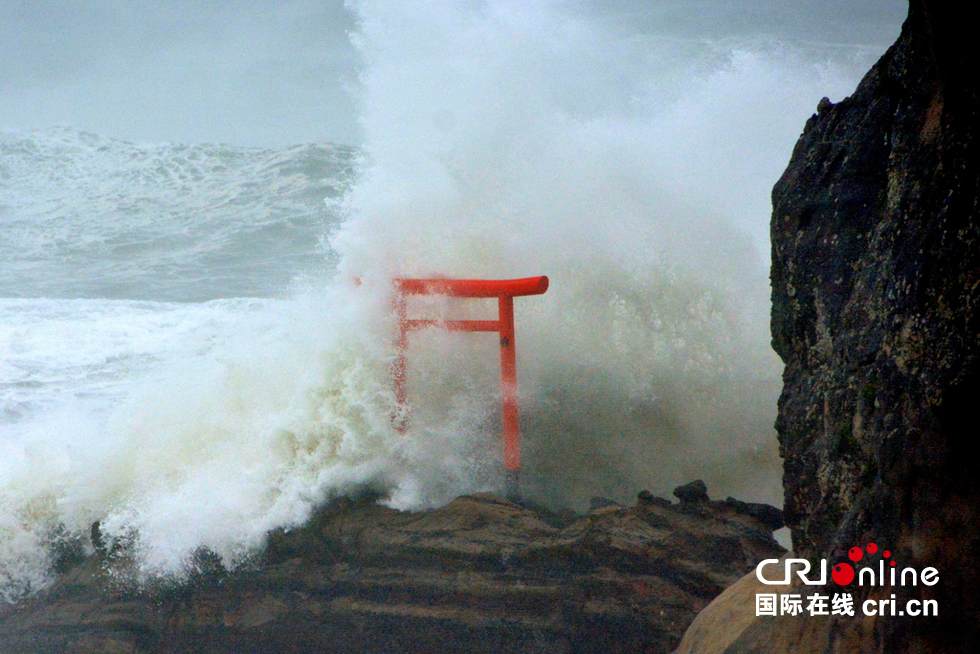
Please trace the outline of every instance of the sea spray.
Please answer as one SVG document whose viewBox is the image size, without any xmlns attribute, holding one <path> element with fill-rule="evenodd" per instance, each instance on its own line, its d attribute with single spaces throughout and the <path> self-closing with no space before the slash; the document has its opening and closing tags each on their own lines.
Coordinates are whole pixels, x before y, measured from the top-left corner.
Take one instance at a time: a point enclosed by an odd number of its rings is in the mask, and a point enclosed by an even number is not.
<svg viewBox="0 0 980 654">
<path fill-rule="evenodd" d="M 15 317 L 2 327 L 4 413 L 0 466 L 0 584 L 8 600 L 49 583 L 53 540 L 63 533 L 85 539 L 97 520 L 107 540 L 131 544 L 138 577 L 183 575 L 202 546 L 233 567 L 260 546 L 269 528 L 299 525 L 317 503 L 365 483 L 378 487 L 397 508 L 425 508 L 464 492 L 500 488 L 499 371 L 492 337 L 427 331 L 412 335 L 409 351 L 410 429 L 393 430 L 391 277 L 398 276 L 512 277 L 545 274 L 552 279 L 547 295 L 516 300 L 517 341 L 526 496 L 556 506 L 585 507 L 593 494 L 626 501 L 641 487 L 665 494 L 675 484 L 702 477 L 712 493 L 779 503 L 778 463 L 773 429 L 780 365 L 769 350 L 766 267 L 768 195 L 802 124 L 822 95 L 843 96 L 857 80 L 850 67 L 770 42 L 683 45 L 639 38 L 538 3 L 359 3 L 365 144 L 356 179 L 343 201 L 341 227 L 313 212 L 276 213 L 277 199 L 294 208 L 337 187 L 331 149 L 311 153 L 315 175 L 293 175 L 301 166 L 246 166 L 226 177 L 228 163 L 252 156 L 229 147 L 189 149 L 205 166 L 179 147 L 149 149 L 88 135 L 33 135 L 24 141 L 88 143 L 17 170 L 6 166 L 0 210 L 16 227 L 10 250 L 22 253 L 15 290 L 0 308 Z M 256 257 L 283 247 L 299 280 L 288 290 L 275 264 L 244 287 L 234 283 Z M 493 305 L 420 299 L 410 310 L 435 316 L 491 317 Z M 312 243 L 293 238 L 317 221 L 329 249 L 324 267 L 309 266 Z M 43 181 L 85 161 L 93 172 L 59 185 Z M 135 153 L 153 163 L 120 180 L 118 163 Z M 294 163 L 296 151 L 269 151 L 258 157 Z"/>
<path fill-rule="evenodd" d="M 769 348 L 766 268 L 768 191 L 788 156 L 798 127 L 822 92 L 844 91 L 833 64 L 804 64 L 793 49 L 774 43 L 705 44 L 695 60 L 677 61 L 664 41 L 638 39 L 565 13 L 546 3 L 360 3 L 361 26 L 356 38 L 367 66 L 363 76 L 363 129 L 369 161 L 347 199 L 349 219 L 330 242 L 341 257 L 340 275 L 359 276 L 381 291 L 392 276 L 519 277 L 546 273 L 552 281 L 548 295 L 517 301 L 525 491 L 539 501 L 582 508 L 595 493 L 623 500 L 645 485 L 661 493 L 693 477 L 705 477 L 713 491 L 780 503 L 774 420 L 780 365 Z M 445 390 L 459 365 L 444 366 L 440 348 L 458 348 L 461 338 L 430 336 L 411 345 L 410 397 L 427 410 L 452 404 Z M 499 427 L 489 407 L 481 423 L 451 424 L 457 434 L 481 427 L 488 440 Z M 483 395 L 493 393 L 494 374 L 482 374 Z M 444 415 L 416 428 L 437 429 L 450 416 Z M 472 353 L 492 363 L 492 349 Z"/>
</svg>

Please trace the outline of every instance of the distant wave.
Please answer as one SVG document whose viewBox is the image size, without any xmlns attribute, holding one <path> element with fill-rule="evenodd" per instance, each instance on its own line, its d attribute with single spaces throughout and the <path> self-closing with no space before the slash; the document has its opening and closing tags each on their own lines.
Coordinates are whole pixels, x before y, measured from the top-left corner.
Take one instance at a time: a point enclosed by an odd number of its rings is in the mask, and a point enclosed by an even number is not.
<svg viewBox="0 0 980 654">
<path fill-rule="evenodd" d="M 340 219 L 332 202 L 341 197 L 352 181 L 355 150 L 344 146 L 310 144 L 278 149 L 176 144 L 140 145 L 65 128 L 28 131 L 0 131 L 0 250 L 0 297 L 91 297 L 188 301 L 222 297 L 265 296 L 282 292 L 294 276 L 305 270 L 321 271 L 329 250 L 322 247 L 322 238 Z"/>
</svg>

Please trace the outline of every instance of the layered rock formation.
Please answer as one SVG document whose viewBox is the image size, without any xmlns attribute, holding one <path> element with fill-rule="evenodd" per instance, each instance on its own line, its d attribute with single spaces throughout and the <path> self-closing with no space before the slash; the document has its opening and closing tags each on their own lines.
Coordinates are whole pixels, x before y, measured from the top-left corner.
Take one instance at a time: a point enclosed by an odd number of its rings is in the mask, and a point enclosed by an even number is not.
<svg viewBox="0 0 980 654">
<path fill-rule="evenodd" d="M 805 619 L 764 621 L 751 627 L 723 652 L 770 652 L 775 642 L 794 643 L 792 651 L 980 652 L 980 573 L 974 563 L 980 550 L 980 460 L 971 446 L 975 439 L 974 410 L 980 391 L 980 225 L 978 215 L 980 101 L 977 50 L 968 35 L 966 8 L 933 0 L 913 0 L 901 36 L 863 80 L 854 95 L 835 105 L 824 99 L 807 124 L 786 171 L 773 190 L 772 332 L 774 346 L 786 364 L 777 424 L 784 464 L 785 512 L 798 556 L 844 562 L 849 548 L 874 542 L 889 550 L 901 567 L 936 567 L 940 573 L 939 585 L 853 589 L 860 597 L 896 594 L 900 607 L 908 598 L 937 598 L 939 618 L 829 618 L 818 625 Z"/>
<path fill-rule="evenodd" d="M 400 512 L 380 506 L 371 498 L 333 501 L 304 528 L 270 535 L 267 549 L 249 568 L 229 573 L 204 552 L 199 559 L 200 575 L 181 585 L 140 588 L 125 582 L 126 548 L 64 561 L 65 572 L 48 592 L 19 606 L 0 609 L 0 651 L 14 653 L 212 652 L 245 653 L 336 652 L 364 654 L 410 652 L 669 652 L 693 618 L 714 597 L 762 559 L 783 553 L 770 534 L 783 523 L 776 509 L 734 501 L 710 502 L 701 483 L 679 489 L 680 505 L 641 492 L 637 506 L 625 507 L 602 501 L 588 516 L 559 516 L 534 511 L 490 495 L 463 496 L 442 509 L 422 513 Z"/>
</svg>

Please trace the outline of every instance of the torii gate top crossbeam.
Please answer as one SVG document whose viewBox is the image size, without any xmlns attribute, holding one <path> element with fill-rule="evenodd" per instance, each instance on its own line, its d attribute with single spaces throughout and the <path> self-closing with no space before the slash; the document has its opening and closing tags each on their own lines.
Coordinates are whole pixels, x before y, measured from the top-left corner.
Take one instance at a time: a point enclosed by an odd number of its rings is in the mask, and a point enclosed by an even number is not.
<svg viewBox="0 0 980 654">
<path fill-rule="evenodd" d="M 546 276 L 504 280 L 448 279 L 439 278 L 429 279 L 395 279 L 394 284 L 397 291 L 403 295 L 440 295 L 453 297 L 482 298 L 508 296 L 512 297 L 543 294 L 548 290 L 549 281 Z"/>
</svg>

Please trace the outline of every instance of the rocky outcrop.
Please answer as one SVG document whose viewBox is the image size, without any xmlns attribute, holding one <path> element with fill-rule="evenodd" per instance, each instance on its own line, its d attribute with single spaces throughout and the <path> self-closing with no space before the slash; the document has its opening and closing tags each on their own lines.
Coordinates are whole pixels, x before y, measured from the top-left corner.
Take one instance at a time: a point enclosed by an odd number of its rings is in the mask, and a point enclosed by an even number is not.
<svg viewBox="0 0 980 654">
<path fill-rule="evenodd" d="M 795 550 L 804 558 L 843 561 L 850 547 L 875 542 L 889 548 L 901 566 L 937 567 L 941 581 L 929 594 L 939 600 L 940 618 L 878 620 L 868 647 L 885 652 L 980 652 L 980 568 L 973 564 L 980 552 L 980 460 L 971 447 L 975 439 L 974 406 L 980 396 L 980 225 L 978 221 L 980 100 L 977 54 L 965 6 L 933 0 L 913 0 L 900 39 L 870 71 L 852 96 L 835 105 L 824 99 L 801 135 L 788 168 L 773 190 L 772 330 L 774 347 L 786 364 L 777 425 L 784 465 L 785 511 Z M 826 636 L 802 651 L 837 651 L 862 621 L 844 617 L 828 621 Z M 898 601 L 923 595 L 922 587 L 897 587 Z M 760 636 L 757 647 L 724 651 L 771 651 Z"/>
<path fill-rule="evenodd" d="M 719 502 L 681 490 L 685 500 L 678 505 L 644 492 L 632 508 L 600 500 L 586 516 L 559 516 L 527 508 L 487 494 L 461 497 L 441 509 L 421 513 L 399 512 L 377 504 L 373 498 L 335 500 L 301 529 L 271 534 L 265 552 L 248 568 L 228 573 L 203 552 L 198 560 L 201 573 L 181 585 L 139 588 L 117 581 L 125 570 L 126 550 L 107 551 L 65 563 L 71 566 L 46 593 L 23 604 L 0 610 L 0 652 L 34 653 L 299 652 L 387 653 L 410 652 L 670 652 L 698 610 L 762 559 L 783 553 L 770 534 L 781 522 L 775 509 L 730 500 Z"/>
<path fill-rule="evenodd" d="M 771 589 L 759 582 L 753 572 L 747 575 L 728 588 L 699 613 L 683 636 L 680 644 L 673 654 L 722 654 L 751 627 L 758 622 L 755 607 L 755 598 L 758 593 L 769 593 Z M 776 647 L 774 642 L 769 642 L 769 652 L 793 652 L 792 647 Z"/>
</svg>

